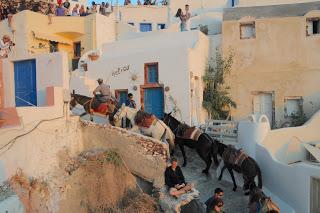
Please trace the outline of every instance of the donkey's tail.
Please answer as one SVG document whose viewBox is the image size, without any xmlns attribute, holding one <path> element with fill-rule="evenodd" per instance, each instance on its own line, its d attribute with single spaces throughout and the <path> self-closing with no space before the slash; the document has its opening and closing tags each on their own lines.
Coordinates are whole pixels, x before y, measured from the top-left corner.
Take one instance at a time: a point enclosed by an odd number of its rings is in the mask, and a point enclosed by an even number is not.
<svg viewBox="0 0 320 213">
<path fill-rule="evenodd" d="M 258 186 L 261 190 L 262 188 L 262 176 L 261 171 L 258 165 L 255 167 L 257 167 L 257 171 L 258 175 L 257 173 L 258 177 Z"/>
</svg>

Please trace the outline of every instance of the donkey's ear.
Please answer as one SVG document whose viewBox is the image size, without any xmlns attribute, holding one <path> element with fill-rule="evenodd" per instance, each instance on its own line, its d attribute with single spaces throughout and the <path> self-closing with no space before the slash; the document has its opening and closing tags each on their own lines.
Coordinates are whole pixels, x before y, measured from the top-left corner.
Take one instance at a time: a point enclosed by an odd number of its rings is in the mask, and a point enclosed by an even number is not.
<svg viewBox="0 0 320 213">
<path fill-rule="evenodd" d="M 125 103 L 123 103 L 121 107 L 123 109 L 125 107 Z"/>
<path fill-rule="evenodd" d="M 168 115 L 170 116 L 172 114 L 172 110 Z"/>
</svg>

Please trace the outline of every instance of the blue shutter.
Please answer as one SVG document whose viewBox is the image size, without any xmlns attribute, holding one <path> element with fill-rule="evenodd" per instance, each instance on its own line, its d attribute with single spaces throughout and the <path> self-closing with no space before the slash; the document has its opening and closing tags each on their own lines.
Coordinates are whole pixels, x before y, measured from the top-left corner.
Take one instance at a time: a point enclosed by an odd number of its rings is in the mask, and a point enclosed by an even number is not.
<svg viewBox="0 0 320 213">
<path fill-rule="evenodd" d="M 148 68 L 148 83 L 158 83 L 158 66 L 156 65 L 149 65 Z"/>
<path fill-rule="evenodd" d="M 147 32 L 152 31 L 152 24 L 150 23 L 140 23 L 140 32 Z"/>
<path fill-rule="evenodd" d="M 15 97 L 16 105 L 17 107 L 26 106 L 30 106 L 37 105 L 37 98 L 36 77 L 36 65 L 35 60 L 26 60 L 24 61 L 15 62 L 14 65 L 14 70 L 15 92 Z"/>
</svg>

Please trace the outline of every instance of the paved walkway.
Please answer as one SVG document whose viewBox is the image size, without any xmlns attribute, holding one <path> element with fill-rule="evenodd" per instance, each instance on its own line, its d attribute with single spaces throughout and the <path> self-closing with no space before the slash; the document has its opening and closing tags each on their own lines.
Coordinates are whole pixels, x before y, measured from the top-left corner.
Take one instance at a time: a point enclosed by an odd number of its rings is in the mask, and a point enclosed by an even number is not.
<svg viewBox="0 0 320 213">
<path fill-rule="evenodd" d="M 243 195 L 242 185 L 238 186 L 237 192 L 232 191 L 233 186 L 231 183 L 224 181 L 219 181 L 216 177 L 215 165 L 213 163 L 209 172 L 209 177 L 200 172 L 205 168 L 205 163 L 200 158 L 197 153 L 193 150 L 186 148 L 187 155 L 188 159 L 188 165 L 184 168 L 182 168 L 184 174 L 187 182 L 194 182 L 196 187 L 200 192 L 200 201 L 204 203 L 209 197 L 213 195 L 215 188 L 219 187 L 223 189 L 225 194 L 223 198 L 225 203 L 224 208 L 225 213 L 247 213 L 248 211 L 247 207 L 248 203 L 248 197 Z M 177 155 L 180 165 L 183 162 L 181 153 L 178 147 L 176 153 L 176 157 Z M 229 175 L 227 169 L 224 173 L 224 175 Z"/>
</svg>

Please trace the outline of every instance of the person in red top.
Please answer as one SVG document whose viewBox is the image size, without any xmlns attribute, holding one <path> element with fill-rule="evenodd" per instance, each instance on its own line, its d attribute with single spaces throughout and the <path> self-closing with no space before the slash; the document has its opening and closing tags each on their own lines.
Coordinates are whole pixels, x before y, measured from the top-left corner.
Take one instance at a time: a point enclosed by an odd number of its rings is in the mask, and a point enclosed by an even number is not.
<svg viewBox="0 0 320 213">
<path fill-rule="evenodd" d="M 57 4 L 59 5 L 62 4 L 62 0 L 57 0 Z"/>
</svg>

